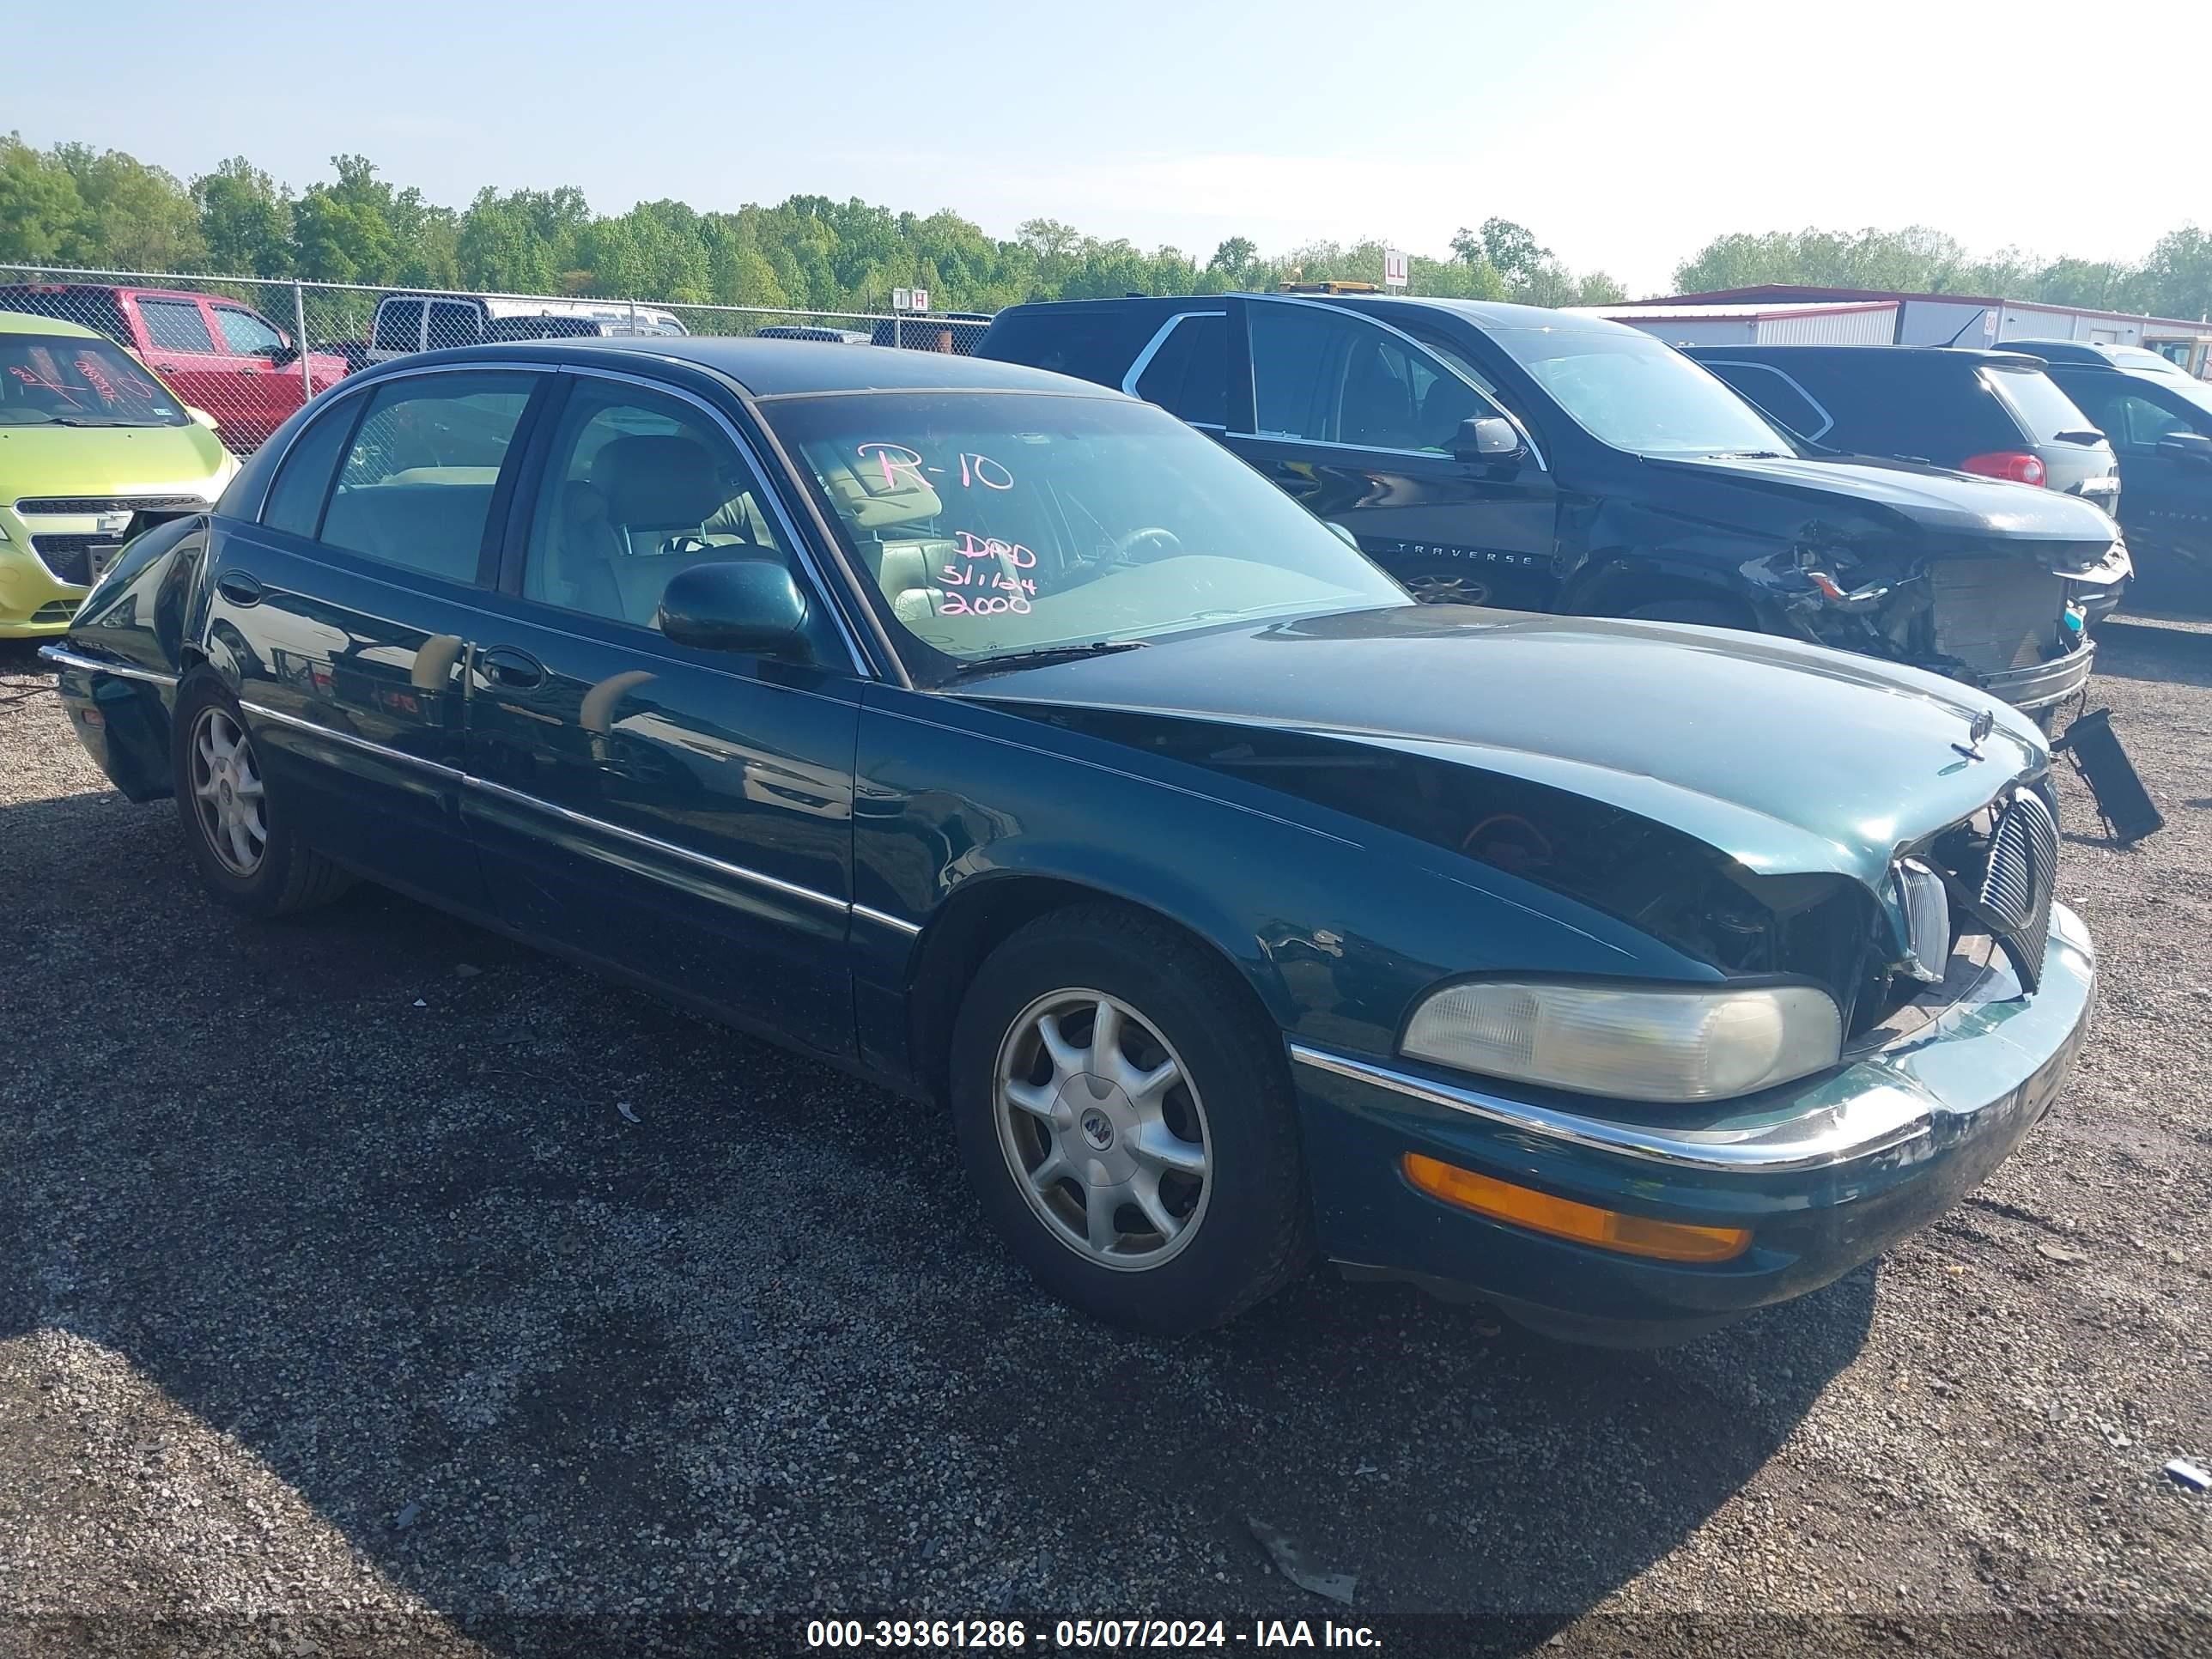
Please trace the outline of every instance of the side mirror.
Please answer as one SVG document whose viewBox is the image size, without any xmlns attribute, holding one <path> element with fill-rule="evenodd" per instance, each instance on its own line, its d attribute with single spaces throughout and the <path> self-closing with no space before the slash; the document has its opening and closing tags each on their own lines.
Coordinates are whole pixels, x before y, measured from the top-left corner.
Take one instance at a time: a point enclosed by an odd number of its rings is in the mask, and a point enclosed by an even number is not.
<svg viewBox="0 0 2212 1659">
<path fill-rule="evenodd" d="M 220 426 L 216 417 L 204 409 L 186 405 L 185 411 L 191 421 L 211 430 L 216 430 Z"/>
<path fill-rule="evenodd" d="M 1499 416 L 1470 417 L 1461 423 L 1453 443 L 1454 458 L 1464 462 L 1494 464 L 1517 459 L 1525 451 L 1518 431 L 1510 421 Z"/>
<path fill-rule="evenodd" d="M 2158 444 L 2158 453 L 2171 459 L 2197 461 L 2212 465 L 2212 436 L 2196 433 L 2168 434 Z"/>
<path fill-rule="evenodd" d="M 657 619 L 660 631 L 671 641 L 700 648 L 804 660 L 811 654 L 805 634 L 810 610 L 808 601 L 784 563 L 771 557 L 695 564 L 672 576 L 663 592 Z"/>
<path fill-rule="evenodd" d="M 273 366 L 280 367 L 297 362 L 301 353 L 295 346 L 288 342 L 281 341 L 270 348 L 266 354 Z"/>
</svg>

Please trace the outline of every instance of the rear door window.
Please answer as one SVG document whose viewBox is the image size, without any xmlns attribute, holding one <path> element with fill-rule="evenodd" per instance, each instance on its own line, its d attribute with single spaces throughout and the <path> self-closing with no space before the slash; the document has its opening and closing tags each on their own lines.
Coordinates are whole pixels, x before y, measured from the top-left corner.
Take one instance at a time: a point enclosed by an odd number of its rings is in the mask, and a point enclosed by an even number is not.
<svg viewBox="0 0 2212 1659">
<path fill-rule="evenodd" d="M 203 312 L 197 301 L 140 298 L 137 306 L 149 342 L 154 349 L 190 353 L 213 354 L 217 350 Z"/>
<path fill-rule="evenodd" d="M 345 448 L 361 406 L 359 399 L 348 399 L 310 423 L 286 452 L 260 516 L 263 526 L 312 540 L 315 534 L 338 461 Z"/>
<path fill-rule="evenodd" d="M 1225 425 L 1227 325 L 1223 313 L 1186 313 L 1178 317 L 1133 386 L 1135 395 L 1158 404 L 1190 423 L 1218 427 Z"/>
<path fill-rule="evenodd" d="M 458 372 L 394 379 L 375 389 L 344 455 L 320 529 L 320 541 L 374 559 L 459 582 L 477 581 L 485 531 L 498 478 L 532 390 L 532 376 L 514 373 Z"/>
<path fill-rule="evenodd" d="M 1340 387 L 1342 348 L 1349 344 L 1343 330 L 1334 325 L 1343 319 L 1318 307 L 1255 302 L 1248 305 L 1256 432 L 1260 436 L 1334 440 L 1334 422 L 1323 416 L 1324 357 L 1335 347 Z"/>
<path fill-rule="evenodd" d="M 441 301 L 431 304 L 428 320 L 428 346 L 433 349 L 476 343 L 481 336 L 480 315 L 473 305 Z"/>
</svg>

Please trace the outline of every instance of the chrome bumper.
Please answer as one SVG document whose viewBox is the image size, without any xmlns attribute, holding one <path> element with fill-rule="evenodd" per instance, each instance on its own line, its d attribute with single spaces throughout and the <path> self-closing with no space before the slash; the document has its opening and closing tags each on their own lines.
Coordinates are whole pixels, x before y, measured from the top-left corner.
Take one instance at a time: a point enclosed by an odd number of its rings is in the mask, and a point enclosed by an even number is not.
<svg viewBox="0 0 2212 1659">
<path fill-rule="evenodd" d="M 1761 1175 L 1826 1170 L 1905 1147 L 1907 1162 L 1986 1130 L 2041 1115 L 2069 1073 L 2087 1027 L 2094 993 L 2095 955 L 2087 928 L 2065 905 L 2053 904 L 2042 983 L 2031 995 L 2005 966 L 1994 966 L 1970 999 L 1935 1008 L 1899 1041 L 1849 1053 L 1842 1067 L 1808 1085 L 1791 1085 L 1719 1107 L 1700 1123 L 1687 1108 L 1674 1123 L 1653 1124 L 1541 1105 L 1292 1042 L 1289 1052 L 1297 1064 L 1381 1089 L 1569 1151 L 1597 1153 L 1708 1174 Z"/>
<path fill-rule="evenodd" d="M 2095 651 L 2094 643 L 2085 641 L 2078 648 L 2051 661 L 1976 678 L 1978 688 L 2024 712 L 2033 712 L 2057 704 L 2080 691 L 2091 677 Z"/>
</svg>

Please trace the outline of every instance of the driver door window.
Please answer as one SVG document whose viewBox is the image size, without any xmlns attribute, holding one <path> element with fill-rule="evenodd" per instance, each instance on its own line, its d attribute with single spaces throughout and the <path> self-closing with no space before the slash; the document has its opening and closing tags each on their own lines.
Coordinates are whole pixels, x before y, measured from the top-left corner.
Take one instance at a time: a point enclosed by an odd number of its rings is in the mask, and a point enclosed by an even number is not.
<svg viewBox="0 0 2212 1659">
<path fill-rule="evenodd" d="M 661 594 L 672 577 L 693 565 L 749 558 L 789 561 L 790 550 L 769 517 L 765 487 L 726 434 L 702 412 L 685 403 L 623 384 L 584 380 L 572 392 L 548 451 L 549 459 L 535 505 L 523 575 L 523 594 L 530 599 L 643 628 L 656 628 Z"/>
<path fill-rule="evenodd" d="M 257 315 L 240 308 L 218 304 L 212 307 L 226 345 L 234 355 L 251 356 L 268 356 L 282 349 L 283 343 L 282 334 Z"/>
<path fill-rule="evenodd" d="M 1443 364 L 1394 334 L 1358 318 L 1312 307 L 1258 303 L 1249 308 L 1257 434 L 1401 451 L 1428 451 L 1447 455 L 1462 421 L 1498 413 L 1487 399 Z"/>
<path fill-rule="evenodd" d="M 2156 401 L 2133 393 L 2124 393 L 2112 401 L 2112 441 L 2123 448 L 2154 453 L 2165 438 L 2189 434 L 2193 428 L 2185 418 Z"/>
</svg>

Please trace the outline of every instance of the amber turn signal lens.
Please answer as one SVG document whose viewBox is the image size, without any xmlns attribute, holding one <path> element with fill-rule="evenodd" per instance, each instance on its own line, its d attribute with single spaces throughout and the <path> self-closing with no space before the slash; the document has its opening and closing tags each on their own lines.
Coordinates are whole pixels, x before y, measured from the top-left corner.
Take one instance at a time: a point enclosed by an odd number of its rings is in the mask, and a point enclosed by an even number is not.
<svg viewBox="0 0 2212 1659">
<path fill-rule="evenodd" d="M 1656 1220 L 1562 1199 L 1410 1152 L 1402 1158 L 1405 1175 L 1417 1188 L 1445 1202 L 1531 1231 L 1638 1256 L 1686 1262 L 1718 1262 L 1734 1259 L 1749 1248 L 1749 1230 L 1701 1226 Z"/>
</svg>

